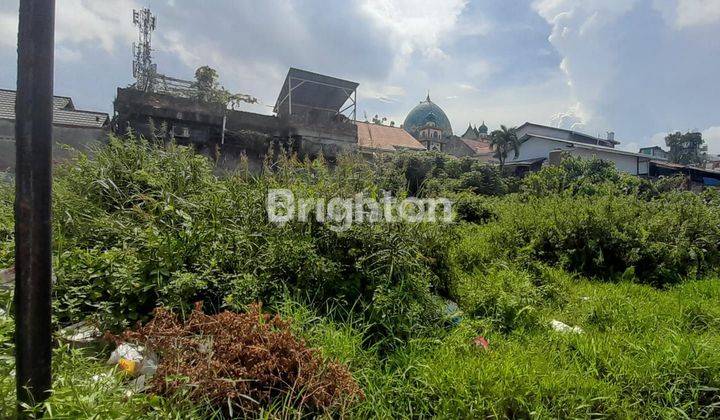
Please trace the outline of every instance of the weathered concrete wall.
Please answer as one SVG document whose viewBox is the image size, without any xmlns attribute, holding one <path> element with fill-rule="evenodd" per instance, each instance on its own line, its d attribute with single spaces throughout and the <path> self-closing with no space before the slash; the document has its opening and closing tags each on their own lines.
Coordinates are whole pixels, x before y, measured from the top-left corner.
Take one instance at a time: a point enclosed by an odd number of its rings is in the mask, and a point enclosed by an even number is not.
<svg viewBox="0 0 720 420">
<path fill-rule="evenodd" d="M 106 140 L 108 131 L 107 129 L 72 127 L 55 125 L 53 128 L 53 136 L 54 140 L 53 149 L 53 162 L 59 162 L 72 157 L 75 151 L 89 152 L 89 148 L 99 145 Z M 15 120 L 0 120 L 0 172 L 14 172 L 15 164 Z"/>
</svg>

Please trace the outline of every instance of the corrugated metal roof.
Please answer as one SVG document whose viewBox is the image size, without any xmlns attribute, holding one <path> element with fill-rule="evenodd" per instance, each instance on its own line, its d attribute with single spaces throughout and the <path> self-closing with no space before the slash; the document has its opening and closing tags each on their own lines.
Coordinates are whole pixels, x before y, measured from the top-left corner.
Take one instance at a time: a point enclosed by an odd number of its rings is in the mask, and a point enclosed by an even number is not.
<svg viewBox="0 0 720 420">
<path fill-rule="evenodd" d="M 367 122 L 357 122 L 358 136 L 358 144 L 361 149 L 384 151 L 395 151 L 403 149 L 421 150 L 425 150 L 425 147 L 402 128 L 386 126 Z"/>
<path fill-rule="evenodd" d="M 109 123 L 109 117 L 107 113 L 90 111 L 76 110 L 70 97 L 55 96 L 53 99 L 53 124 L 83 127 L 100 128 Z M 16 92 L 11 90 L 4 89 L 0 89 L 0 119 L 4 119 L 15 120 L 15 108 Z"/>
<path fill-rule="evenodd" d="M 300 106 L 338 111 L 359 85 L 358 83 L 290 67 L 281 89 L 275 107 L 275 113 L 283 113 L 291 97 L 293 107 Z M 287 94 L 291 90 L 291 96 Z"/>
</svg>

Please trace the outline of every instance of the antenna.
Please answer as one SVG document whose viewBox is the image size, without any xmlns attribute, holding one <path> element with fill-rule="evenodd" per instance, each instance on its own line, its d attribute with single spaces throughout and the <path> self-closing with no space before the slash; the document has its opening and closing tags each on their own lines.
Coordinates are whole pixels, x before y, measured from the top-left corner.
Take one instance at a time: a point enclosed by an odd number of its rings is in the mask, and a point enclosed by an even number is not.
<svg viewBox="0 0 720 420">
<path fill-rule="evenodd" d="M 153 83 L 157 70 L 156 64 L 152 63 L 151 48 L 151 33 L 156 29 L 156 19 L 147 7 L 140 10 L 133 10 L 133 24 L 139 28 L 139 39 L 137 44 L 133 42 L 133 53 L 134 57 L 133 66 L 133 75 L 136 79 L 136 88 L 143 91 L 152 91 L 153 87 Z"/>
</svg>

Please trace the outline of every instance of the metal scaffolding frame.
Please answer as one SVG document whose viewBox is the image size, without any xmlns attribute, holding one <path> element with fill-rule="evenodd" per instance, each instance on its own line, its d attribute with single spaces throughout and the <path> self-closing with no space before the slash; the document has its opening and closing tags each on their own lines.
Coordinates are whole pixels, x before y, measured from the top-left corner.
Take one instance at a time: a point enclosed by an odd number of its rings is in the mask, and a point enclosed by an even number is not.
<svg viewBox="0 0 720 420">
<path fill-rule="evenodd" d="M 344 102 L 337 108 L 331 108 L 310 104 L 296 103 L 295 105 L 331 112 L 337 115 L 342 114 L 349 110 L 352 121 L 356 121 L 357 115 L 357 83 L 334 78 L 291 68 L 288 73 L 279 98 L 274 108 L 274 112 L 278 113 L 282 105 L 287 102 L 288 110 L 288 114 L 291 115 L 293 106 L 293 92 L 302 86 L 309 84 L 331 88 L 343 92 L 346 98 Z M 306 74 L 315 78 L 323 78 L 331 80 L 337 80 L 339 83 L 333 83 L 316 80 L 310 77 L 303 77 L 296 74 Z M 350 103 L 343 107 L 348 101 L 349 99 Z M 282 92 L 287 91 L 283 96 Z"/>
</svg>

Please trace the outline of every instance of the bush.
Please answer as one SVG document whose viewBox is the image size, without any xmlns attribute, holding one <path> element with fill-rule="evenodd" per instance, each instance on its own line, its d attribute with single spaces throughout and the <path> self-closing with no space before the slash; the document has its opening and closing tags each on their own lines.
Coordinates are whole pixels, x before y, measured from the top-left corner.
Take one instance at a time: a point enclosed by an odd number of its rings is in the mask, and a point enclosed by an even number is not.
<svg viewBox="0 0 720 420">
<path fill-rule="evenodd" d="M 472 273 L 463 275 L 459 278 L 453 288 L 453 293 L 456 297 L 459 305 L 467 315 L 489 319 L 497 330 L 507 332 L 520 328 L 531 329 L 538 325 L 537 307 L 541 302 L 541 292 L 534 284 L 530 274 L 522 270 L 504 267 L 493 267 L 483 271 L 476 271 Z"/>
<path fill-rule="evenodd" d="M 498 220 L 467 232 L 468 238 L 460 242 L 456 254 L 457 262 L 466 269 L 479 264 L 486 264 L 496 258 L 517 261 L 526 266 L 536 261 L 559 265 L 571 271 L 605 279 L 628 278 L 659 286 L 710 273 L 720 264 L 720 208 L 705 204 L 703 196 L 687 192 L 673 192 L 649 201 L 630 195 L 570 196 L 566 194 L 544 197 L 515 197 L 493 202 L 490 206 L 498 216 Z"/>
<path fill-rule="evenodd" d="M 321 308 L 326 300 L 344 302 L 378 324 L 372 330 L 373 340 L 404 339 L 424 328 L 430 328 L 440 317 L 435 293 L 446 293 L 447 251 L 452 242 L 453 230 L 427 224 L 358 224 L 346 232 L 336 232 L 317 222 L 276 225 L 267 220 L 265 201 L 268 188 L 289 188 L 299 197 L 353 196 L 360 191 L 373 198 L 382 194 L 378 187 L 395 169 L 352 156 L 339 157 L 336 167 L 329 167 L 321 160 L 300 162 L 295 156 L 279 153 L 277 162 L 258 177 L 242 171 L 223 178 L 214 177 L 211 163 L 188 148 L 172 144 L 162 145 L 132 138 L 111 139 L 108 145 L 95 151 L 92 161 L 83 156 L 57 170 L 54 188 L 54 227 L 57 262 L 56 313 L 61 324 L 76 322 L 90 315 L 98 319 L 102 327 L 116 330 L 136 321 L 147 321 L 153 308 L 161 304 L 185 314 L 190 311 L 192 301 L 203 300 L 212 313 L 227 308 L 239 310 L 254 301 L 273 303 L 288 293 L 309 298 Z"/>
<path fill-rule="evenodd" d="M 472 223 L 481 224 L 491 221 L 497 218 L 497 216 L 483 198 L 473 194 L 466 193 L 462 193 L 455 196 L 453 205 L 458 218 L 458 219 Z"/>
</svg>

